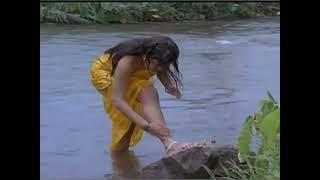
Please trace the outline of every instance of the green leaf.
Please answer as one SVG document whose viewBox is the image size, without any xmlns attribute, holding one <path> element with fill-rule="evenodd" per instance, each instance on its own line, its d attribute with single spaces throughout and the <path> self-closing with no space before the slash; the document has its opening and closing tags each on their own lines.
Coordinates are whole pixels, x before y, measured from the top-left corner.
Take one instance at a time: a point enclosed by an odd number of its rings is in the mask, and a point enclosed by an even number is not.
<svg viewBox="0 0 320 180">
<path fill-rule="evenodd" d="M 276 109 L 265 116 L 262 121 L 260 125 L 260 130 L 262 133 L 266 142 L 268 145 L 272 145 L 269 143 L 275 143 L 277 139 L 277 136 L 280 131 L 280 109 Z"/>
<path fill-rule="evenodd" d="M 248 116 L 246 120 L 240 133 L 240 135 L 238 139 L 238 144 L 239 148 L 240 158 L 243 158 L 244 156 L 249 154 L 250 147 L 252 136 L 252 132 L 253 118 L 252 116 Z"/>
<path fill-rule="evenodd" d="M 111 12 L 112 11 L 114 7 L 111 3 L 107 2 L 103 2 L 102 4 L 101 2 L 102 9 L 106 12 Z"/>
<path fill-rule="evenodd" d="M 275 104 L 277 104 L 277 102 L 272 95 L 270 91 L 267 91 L 268 96 L 270 101 Z"/>
<path fill-rule="evenodd" d="M 261 100 L 259 104 L 260 110 L 262 113 L 263 111 L 265 108 L 264 108 L 266 103 L 268 102 L 265 100 Z"/>
</svg>

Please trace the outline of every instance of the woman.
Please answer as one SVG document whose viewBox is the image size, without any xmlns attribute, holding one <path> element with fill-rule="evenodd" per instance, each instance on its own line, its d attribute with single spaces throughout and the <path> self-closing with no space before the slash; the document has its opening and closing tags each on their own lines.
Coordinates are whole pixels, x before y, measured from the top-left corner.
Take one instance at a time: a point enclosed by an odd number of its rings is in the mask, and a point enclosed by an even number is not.
<svg viewBox="0 0 320 180">
<path fill-rule="evenodd" d="M 180 88 L 182 87 L 181 79 L 182 77 L 178 65 L 179 48 L 171 38 L 163 36 L 156 36 L 158 37 L 132 39 L 121 43 L 109 49 L 92 64 L 91 71 L 91 80 L 95 88 L 100 92 L 103 97 L 104 103 L 104 109 L 112 121 L 112 141 L 110 146 L 111 152 L 121 152 L 126 151 L 130 147 L 137 145 L 141 139 L 144 131 L 145 131 L 156 137 L 163 143 L 168 155 L 189 147 L 193 144 L 187 143 L 179 143 L 173 141 L 169 130 L 166 126 L 166 123 L 160 108 L 159 97 L 158 93 L 149 79 L 153 76 L 157 76 L 165 88 L 167 93 L 180 98 L 181 96 Z"/>
</svg>

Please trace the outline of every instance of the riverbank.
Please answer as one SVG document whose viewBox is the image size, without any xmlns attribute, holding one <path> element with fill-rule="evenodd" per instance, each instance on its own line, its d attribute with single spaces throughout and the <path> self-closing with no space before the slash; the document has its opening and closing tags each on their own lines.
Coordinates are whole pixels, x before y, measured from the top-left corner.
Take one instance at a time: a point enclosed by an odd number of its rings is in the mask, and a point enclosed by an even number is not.
<svg viewBox="0 0 320 180">
<path fill-rule="evenodd" d="M 119 23 L 123 24 L 145 22 L 172 22 L 200 20 L 200 21 L 221 19 L 228 18 L 252 18 L 259 17 L 280 16 L 280 3 L 268 2 L 243 2 L 239 3 L 231 2 L 208 2 L 204 3 L 186 2 L 144 2 L 140 3 L 136 2 L 127 3 L 113 2 L 95 2 L 91 3 L 85 2 L 61 2 L 63 3 L 42 2 L 40 5 L 40 23 L 78 24 L 102 24 Z"/>
</svg>

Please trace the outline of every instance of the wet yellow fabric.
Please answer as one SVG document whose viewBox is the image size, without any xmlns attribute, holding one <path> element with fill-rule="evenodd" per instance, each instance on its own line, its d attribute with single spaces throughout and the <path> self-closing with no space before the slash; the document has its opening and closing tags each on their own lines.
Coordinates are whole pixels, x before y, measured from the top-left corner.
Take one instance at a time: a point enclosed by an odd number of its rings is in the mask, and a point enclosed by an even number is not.
<svg viewBox="0 0 320 180">
<path fill-rule="evenodd" d="M 112 70 L 112 61 L 109 54 L 103 54 L 92 64 L 90 72 L 91 76 L 91 81 L 93 85 L 100 93 L 103 97 L 104 109 L 107 114 L 111 120 L 112 124 L 112 140 L 110 146 L 110 150 L 117 150 L 117 144 L 127 132 L 132 124 L 132 121 L 114 107 L 111 102 L 112 92 L 112 84 L 113 78 L 111 74 Z M 137 98 L 141 90 L 145 88 L 153 86 L 153 84 L 149 78 L 155 74 L 146 70 L 142 70 L 134 73 L 130 79 L 129 82 L 125 97 L 126 102 L 139 114 L 141 115 L 141 108 Z M 133 132 L 130 143 L 130 147 L 137 145 L 140 141 L 143 135 L 143 130 L 137 126 L 136 126 Z"/>
</svg>

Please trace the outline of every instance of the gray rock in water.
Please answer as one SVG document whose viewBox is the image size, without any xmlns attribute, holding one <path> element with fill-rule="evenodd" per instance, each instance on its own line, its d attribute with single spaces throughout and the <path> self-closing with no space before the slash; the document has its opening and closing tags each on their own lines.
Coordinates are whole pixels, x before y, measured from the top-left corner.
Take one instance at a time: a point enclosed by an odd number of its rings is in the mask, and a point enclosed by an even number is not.
<svg viewBox="0 0 320 180">
<path fill-rule="evenodd" d="M 238 152 L 236 148 L 232 146 L 218 146 L 214 144 L 210 144 L 201 146 L 193 147 L 177 153 L 171 156 L 163 158 L 143 168 L 140 174 L 140 179 L 160 179 L 177 178 L 181 179 L 190 178 L 195 178 L 199 179 L 204 178 L 209 178 L 210 176 L 206 170 L 203 165 L 207 166 L 209 169 L 213 170 L 215 176 L 220 176 L 220 177 L 225 175 L 224 171 L 220 165 L 228 166 L 226 162 L 231 160 L 240 165 L 240 163 L 237 156 Z"/>
</svg>

